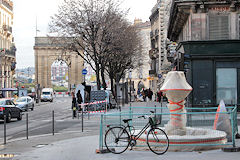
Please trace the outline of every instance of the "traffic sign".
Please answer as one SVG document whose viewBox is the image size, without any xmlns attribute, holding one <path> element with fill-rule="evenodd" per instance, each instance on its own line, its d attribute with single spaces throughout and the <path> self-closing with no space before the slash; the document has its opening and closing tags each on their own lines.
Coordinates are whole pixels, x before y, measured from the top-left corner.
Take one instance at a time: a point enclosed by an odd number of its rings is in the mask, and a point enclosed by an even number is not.
<svg viewBox="0 0 240 160">
<path fill-rule="evenodd" d="M 83 69 L 82 72 L 83 75 L 86 75 L 87 74 L 87 70 L 85 69 Z"/>
<path fill-rule="evenodd" d="M 160 74 L 158 74 L 158 78 L 161 79 L 162 77 L 162 75 Z"/>
</svg>

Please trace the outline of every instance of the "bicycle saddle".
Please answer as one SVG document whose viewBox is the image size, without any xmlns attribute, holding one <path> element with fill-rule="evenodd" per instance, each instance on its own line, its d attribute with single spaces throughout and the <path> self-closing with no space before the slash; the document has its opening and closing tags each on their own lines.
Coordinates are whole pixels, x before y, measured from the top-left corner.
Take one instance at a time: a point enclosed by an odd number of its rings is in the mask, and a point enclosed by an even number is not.
<svg viewBox="0 0 240 160">
<path fill-rule="evenodd" d="M 129 121 L 133 120 L 131 119 L 123 119 L 123 122 L 126 123 Z"/>
</svg>

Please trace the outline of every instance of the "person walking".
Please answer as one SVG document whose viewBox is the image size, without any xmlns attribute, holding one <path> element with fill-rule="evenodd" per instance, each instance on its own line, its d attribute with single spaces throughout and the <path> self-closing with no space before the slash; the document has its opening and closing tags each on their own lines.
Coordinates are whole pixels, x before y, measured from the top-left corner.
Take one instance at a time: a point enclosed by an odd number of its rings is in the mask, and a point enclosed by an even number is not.
<svg viewBox="0 0 240 160">
<path fill-rule="evenodd" d="M 161 101 L 162 95 L 162 92 L 160 91 L 157 92 L 157 98 L 158 96 L 157 100 L 160 104 Z"/>
<path fill-rule="evenodd" d="M 79 108 L 80 112 L 82 109 L 82 107 L 80 105 L 83 101 L 80 91 L 81 90 L 78 90 L 77 95 L 77 101 Z"/>
<path fill-rule="evenodd" d="M 148 89 L 145 89 L 144 92 L 145 97 L 144 102 L 148 101 Z"/>
<path fill-rule="evenodd" d="M 151 101 L 152 101 L 153 92 L 152 92 L 150 88 L 148 90 L 148 100 Z"/>
<path fill-rule="evenodd" d="M 76 117 L 77 103 L 76 98 L 74 92 L 72 92 L 72 106 L 73 114 L 73 118 Z"/>
<path fill-rule="evenodd" d="M 142 90 L 143 101 L 145 102 L 146 100 L 146 96 L 144 88 Z"/>
</svg>

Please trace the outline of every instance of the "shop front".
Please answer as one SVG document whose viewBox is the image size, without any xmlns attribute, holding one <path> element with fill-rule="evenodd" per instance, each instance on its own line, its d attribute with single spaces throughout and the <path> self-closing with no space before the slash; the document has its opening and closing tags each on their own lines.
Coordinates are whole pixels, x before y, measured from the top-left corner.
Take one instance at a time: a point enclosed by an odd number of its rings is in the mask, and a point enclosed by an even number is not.
<svg viewBox="0 0 240 160">
<path fill-rule="evenodd" d="M 231 105 L 240 105 L 240 40 L 218 40 L 216 41 L 195 41 L 181 42 L 177 50 L 181 57 L 179 65 L 180 70 L 184 70 L 188 81 L 193 87 L 193 91 L 189 98 L 189 101 L 192 106 L 217 106 L 222 98 L 226 104 Z"/>
</svg>

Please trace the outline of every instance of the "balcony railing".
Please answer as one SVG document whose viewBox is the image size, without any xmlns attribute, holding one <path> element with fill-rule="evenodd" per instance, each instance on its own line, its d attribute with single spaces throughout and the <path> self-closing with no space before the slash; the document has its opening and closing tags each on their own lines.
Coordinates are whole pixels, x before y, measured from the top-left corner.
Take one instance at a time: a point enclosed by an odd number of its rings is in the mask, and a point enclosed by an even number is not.
<svg viewBox="0 0 240 160">
<path fill-rule="evenodd" d="M 12 1 L 2 0 L 0 0 L 0 4 L 1 4 L 10 10 L 13 11 L 13 6 Z"/>
</svg>

